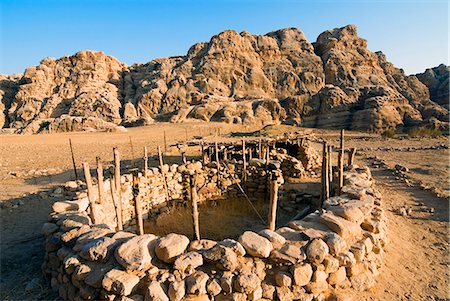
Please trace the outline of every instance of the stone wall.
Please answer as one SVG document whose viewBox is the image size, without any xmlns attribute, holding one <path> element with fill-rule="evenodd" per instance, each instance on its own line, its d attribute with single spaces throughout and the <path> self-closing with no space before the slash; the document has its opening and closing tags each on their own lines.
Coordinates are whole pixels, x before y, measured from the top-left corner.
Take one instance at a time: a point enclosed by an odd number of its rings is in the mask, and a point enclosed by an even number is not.
<svg viewBox="0 0 450 301">
<path fill-rule="evenodd" d="M 128 231 L 115 231 L 116 224 L 110 195 L 105 196 L 104 204 L 99 204 L 100 217 L 94 226 L 89 217 L 89 203 L 84 192 L 78 193 L 76 200 L 55 203 L 49 222 L 43 226 L 46 253 L 43 271 L 59 294 L 65 300 L 298 300 L 322 299 L 331 287 L 352 287 L 356 290 L 365 290 L 372 286 L 381 266 L 384 246 L 387 240 L 381 197 L 375 188 L 369 168 L 352 165 L 348 167 L 344 175 L 344 185 L 341 195 L 329 198 L 323 204 L 323 208 L 274 231 L 264 230 L 258 233 L 246 231 L 236 240 L 228 239 L 218 242 L 209 240 L 191 241 L 186 236 L 173 233 L 160 238 L 152 234 L 135 235 L 131 222 L 134 218 L 133 179 L 131 175 L 122 175 L 122 193 L 123 215 Z M 213 196 L 217 181 L 214 165 L 204 166 L 198 163 L 164 167 L 172 202 L 182 202 L 185 195 L 182 176 L 185 170 L 193 170 L 204 177 L 204 187 L 210 187 L 199 194 L 206 200 Z M 152 168 L 145 178 L 140 174 L 136 192 L 145 195 L 144 214 L 156 214 L 166 206 L 161 171 Z M 249 182 L 266 179 L 265 169 L 256 161 L 249 166 Z M 237 193 L 230 178 L 221 177 L 219 193 Z M 265 188 L 260 182 L 254 187 L 246 187 L 250 195 L 257 196 Z M 105 191 L 109 189 L 108 179 L 105 183 Z M 236 170 L 240 164 L 230 164 Z"/>
</svg>

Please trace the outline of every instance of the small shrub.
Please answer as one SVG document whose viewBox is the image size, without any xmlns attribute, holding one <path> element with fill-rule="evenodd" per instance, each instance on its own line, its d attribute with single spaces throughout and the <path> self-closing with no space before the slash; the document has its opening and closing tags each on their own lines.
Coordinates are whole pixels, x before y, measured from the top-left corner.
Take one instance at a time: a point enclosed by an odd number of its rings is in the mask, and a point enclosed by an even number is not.
<svg viewBox="0 0 450 301">
<path fill-rule="evenodd" d="M 48 129 L 49 125 L 50 125 L 50 121 L 42 121 L 40 124 L 39 132 L 40 131 Z"/>
<path fill-rule="evenodd" d="M 388 129 L 386 129 L 382 134 L 381 133 L 382 137 L 387 138 L 394 138 L 396 135 L 396 130 L 392 128 Z"/>
<path fill-rule="evenodd" d="M 440 129 L 432 128 L 415 128 L 411 130 L 410 130 L 408 134 L 411 137 L 438 137 L 443 135 L 442 131 Z"/>
</svg>

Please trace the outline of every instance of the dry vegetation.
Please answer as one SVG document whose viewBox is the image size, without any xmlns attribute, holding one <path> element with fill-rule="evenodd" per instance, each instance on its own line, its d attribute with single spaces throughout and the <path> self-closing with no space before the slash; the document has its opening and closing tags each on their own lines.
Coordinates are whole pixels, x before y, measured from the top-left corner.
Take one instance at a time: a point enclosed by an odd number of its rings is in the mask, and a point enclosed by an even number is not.
<svg viewBox="0 0 450 301">
<path fill-rule="evenodd" d="M 259 129 L 220 124 L 197 123 L 193 124 L 160 124 L 146 127 L 129 129 L 128 133 L 72 133 L 26 136 L 0 135 L 0 184 L 2 208 L 0 212 L 1 230 L 1 287 L 0 300 L 57 300 L 40 277 L 40 267 L 43 255 L 40 227 L 46 221 L 52 203 L 58 199 L 50 195 L 53 190 L 74 176 L 67 139 L 72 138 L 77 164 L 87 161 L 93 164 L 96 156 L 101 156 L 104 161 L 112 160 L 112 147 L 118 146 L 126 165 L 141 164 L 139 159 L 144 145 L 154 154 L 157 145 L 163 145 L 163 134 L 165 130 L 168 143 L 186 139 L 186 128 L 188 138 L 204 134 L 212 142 L 216 128 L 221 127 L 221 134 L 226 136 L 232 132 L 252 132 Z M 448 166 L 449 150 L 443 147 L 436 149 L 439 145 L 449 146 L 446 137 L 397 139 L 359 133 L 348 133 L 347 147 L 365 148 L 357 156 L 357 162 L 363 162 L 371 166 L 373 174 L 382 193 L 388 220 L 390 243 L 387 247 L 384 266 L 375 286 L 371 291 L 358 294 L 350 294 L 355 300 L 445 300 L 450 298 L 449 285 L 449 256 L 448 231 L 449 197 Z M 300 130 L 292 127 L 268 127 L 255 134 L 277 135 L 283 132 Z M 338 131 L 312 130 L 318 136 L 322 136 L 337 146 Z M 403 206 L 411 208 L 411 214 L 406 216 L 398 215 L 397 210 Z M 401 176 L 392 172 L 397 164 L 408 168 Z M 171 161 L 181 160 L 178 153 L 174 152 L 165 158 Z M 228 136 L 222 140 L 241 139 Z M 219 206 L 217 211 L 228 210 Z M 187 209 L 185 219 L 191 213 Z M 173 219 L 178 220 L 173 211 Z M 157 163 L 152 159 L 151 164 Z"/>
</svg>

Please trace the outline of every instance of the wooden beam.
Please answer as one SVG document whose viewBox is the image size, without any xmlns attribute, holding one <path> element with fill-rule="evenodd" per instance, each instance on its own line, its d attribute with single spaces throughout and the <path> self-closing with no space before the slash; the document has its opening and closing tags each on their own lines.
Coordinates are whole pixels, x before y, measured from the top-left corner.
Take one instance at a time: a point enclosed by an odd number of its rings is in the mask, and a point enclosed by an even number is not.
<svg viewBox="0 0 450 301">
<path fill-rule="evenodd" d="M 118 149 L 117 148 L 113 148 L 114 162 L 115 167 L 114 174 L 114 181 L 115 181 L 114 185 L 117 198 L 117 204 L 120 215 L 120 220 L 117 222 L 119 223 L 118 227 L 119 229 L 123 229 L 122 216 L 122 210 L 121 189 L 121 185 L 120 164 L 120 154 Z"/>
</svg>

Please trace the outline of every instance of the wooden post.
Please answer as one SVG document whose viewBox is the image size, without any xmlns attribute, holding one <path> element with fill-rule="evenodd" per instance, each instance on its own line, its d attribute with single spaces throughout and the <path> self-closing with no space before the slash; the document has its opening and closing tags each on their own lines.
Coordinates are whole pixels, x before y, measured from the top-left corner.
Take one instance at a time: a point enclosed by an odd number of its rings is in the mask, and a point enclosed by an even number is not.
<svg viewBox="0 0 450 301">
<path fill-rule="evenodd" d="M 73 148 L 71 139 L 69 137 L 69 142 L 71 154 L 73 166 L 74 171 L 75 175 L 75 179 L 78 180 L 78 176 L 77 172 L 75 159 L 74 156 Z"/>
<path fill-rule="evenodd" d="M 246 166 L 247 168 L 246 156 L 246 152 L 245 139 L 243 139 L 242 142 L 242 155 L 243 163 L 242 176 L 242 180 L 245 182 L 247 179 Z"/>
<path fill-rule="evenodd" d="M 344 129 L 341 129 L 340 136 L 340 151 L 339 170 L 339 175 L 338 190 L 338 194 L 340 194 L 343 186 L 343 169 L 344 151 Z"/>
<path fill-rule="evenodd" d="M 166 133 L 165 129 L 163 133 L 164 145 L 164 152 L 167 152 L 167 142 L 166 137 Z"/>
<path fill-rule="evenodd" d="M 184 151 L 180 154 L 182 155 L 182 160 L 183 164 L 186 164 L 187 162 L 186 153 Z"/>
<path fill-rule="evenodd" d="M 259 138 L 258 151 L 258 158 L 260 159 L 264 158 L 262 156 L 262 140 L 263 139 Z"/>
<path fill-rule="evenodd" d="M 163 179 L 163 183 L 166 196 L 166 201 L 169 201 L 169 197 L 168 188 L 166 180 L 165 173 L 163 169 L 164 164 L 163 159 L 163 158 L 160 146 L 158 144 L 157 150 L 158 148 L 158 154 L 159 158 L 160 168 Z"/>
<path fill-rule="evenodd" d="M 95 194 L 94 189 L 92 184 L 92 180 L 90 172 L 89 165 L 87 162 L 83 162 L 83 166 L 86 184 L 87 186 L 88 198 L 90 205 L 90 217 L 93 224 L 96 224 L 96 215 L 95 210 L 96 212 L 95 203 Z"/>
<path fill-rule="evenodd" d="M 348 154 L 348 164 L 349 166 L 353 165 L 354 159 L 356 152 L 356 148 L 351 148 L 350 152 Z"/>
<path fill-rule="evenodd" d="M 217 166 L 217 188 L 221 189 L 220 188 L 220 169 L 219 152 L 217 140 L 217 136 L 216 138 L 215 145 L 215 158 Z"/>
<path fill-rule="evenodd" d="M 205 165 L 206 161 L 205 163 L 204 147 L 204 142 L 202 138 L 202 141 L 200 143 L 200 151 L 202 163 L 202 165 Z"/>
<path fill-rule="evenodd" d="M 115 189 L 117 198 L 117 203 L 119 214 L 120 212 L 119 217 L 120 217 L 118 221 L 119 225 L 118 226 L 119 230 L 123 230 L 122 215 L 122 208 L 121 189 L 121 185 L 120 164 L 120 156 L 119 152 L 117 148 L 113 148 L 114 162 L 115 162 L 114 179 L 115 183 L 114 184 Z"/>
<path fill-rule="evenodd" d="M 141 197 L 139 194 L 139 179 L 137 176 L 133 176 L 133 185 L 134 189 L 133 193 L 134 195 L 135 205 L 137 224 L 137 228 L 139 235 L 143 235 L 144 233 L 143 220 L 142 216 Z"/>
<path fill-rule="evenodd" d="M 192 212 L 193 222 L 195 237 L 196 240 L 200 240 L 199 218 L 198 205 L 198 198 L 196 186 L 195 177 L 194 175 L 190 175 L 190 192 L 192 207 Z"/>
<path fill-rule="evenodd" d="M 146 146 L 144 146 L 144 176 L 147 177 L 148 175 L 148 151 Z"/>
<path fill-rule="evenodd" d="M 276 213 L 277 209 L 278 189 L 278 184 L 276 178 L 272 177 L 269 184 L 270 190 L 269 188 L 270 198 L 269 214 L 268 219 L 268 229 L 274 231 L 276 226 Z"/>
<path fill-rule="evenodd" d="M 101 162 L 100 157 L 96 157 L 97 167 L 98 188 L 98 195 L 99 203 L 102 204 L 104 203 L 104 186 L 103 171 L 103 167 Z"/>
<path fill-rule="evenodd" d="M 332 149 L 331 145 L 328 145 L 327 153 L 328 157 L 327 161 L 328 163 L 328 165 L 329 185 L 330 187 L 333 180 L 333 174 L 332 157 Z"/>
<path fill-rule="evenodd" d="M 135 163 L 134 161 L 135 157 L 134 154 L 134 150 L 132 141 L 131 136 L 129 136 L 129 140 L 130 144 L 132 157 L 131 162 L 133 162 L 133 167 Z"/>
<path fill-rule="evenodd" d="M 329 174 L 328 176 L 329 171 L 328 158 L 328 153 L 327 155 L 328 149 L 327 142 L 324 141 L 323 144 L 322 168 L 322 177 L 321 182 L 322 186 L 321 193 L 321 197 L 320 208 L 322 208 L 324 200 L 325 200 L 330 197 L 329 196 Z"/>
<path fill-rule="evenodd" d="M 118 231 L 119 231 L 123 230 L 123 226 L 121 209 L 119 207 L 119 201 L 117 193 L 113 179 L 111 177 L 110 182 L 110 190 L 112 198 L 116 213 L 117 227 L 116 227 Z"/>
<path fill-rule="evenodd" d="M 226 144 L 223 152 L 223 161 L 227 161 L 228 159 L 228 152 Z"/>
</svg>

